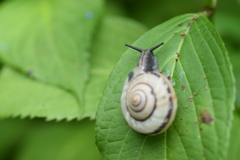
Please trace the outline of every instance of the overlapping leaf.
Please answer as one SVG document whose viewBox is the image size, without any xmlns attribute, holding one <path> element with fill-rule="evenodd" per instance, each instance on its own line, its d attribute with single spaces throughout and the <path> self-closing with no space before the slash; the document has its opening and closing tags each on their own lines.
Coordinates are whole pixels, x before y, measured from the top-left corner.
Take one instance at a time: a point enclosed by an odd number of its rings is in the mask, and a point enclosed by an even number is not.
<svg viewBox="0 0 240 160">
<path fill-rule="evenodd" d="M 63 0 L 25 0 L 21 1 L 15 0 L 10 0 L 2 3 L 0 10 L 0 21 L 2 25 L 0 27 L 0 58 L 7 64 L 15 67 L 40 81 L 61 87 L 72 92 L 79 101 L 80 105 L 78 114 L 81 115 L 84 113 L 83 101 L 84 85 L 87 78 L 88 66 L 88 62 L 87 58 L 90 41 L 92 34 L 100 15 L 102 7 L 102 0 L 71 0 L 67 1 Z M 95 112 L 90 114 L 95 114 Z"/>
<path fill-rule="evenodd" d="M 113 71 L 107 84 L 97 115 L 97 122 L 96 126 L 97 136 L 97 143 L 102 154 L 107 159 L 178 159 L 226 159 L 228 148 L 233 106 L 235 96 L 234 80 L 232 70 L 226 50 L 221 39 L 213 26 L 204 15 L 198 14 L 187 14 L 176 17 L 154 28 L 137 40 L 133 45 L 142 48 L 149 48 L 165 41 L 165 45 L 156 50 L 154 54 L 158 57 L 159 63 L 159 67 L 166 75 L 170 75 L 176 91 L 178 99 L 178 109 L 177 114 L 172 126 L 165 133 L 155 136 L 147 136 L 137 133 L 130 128 L 125 121 L 122 115 L 120 105 L 120 99 L 122 87 L 125 79 L 128 74 L 136 65 L 139 53 L 128 49 Z"/>
<path fill-rule="evenodd" d="M 1 129 L 0 135 L 1 139 L 0 148 L 0 158 L 3 159 L 9 159 L 9 155 L 13 155 L 13 150 L 14 150 L 21 140 L 23 136 L 33 123 L 32 122 L 27 120 L 11 119 L 6 119 L 2 120 L 1 118 L 0 123 L 0 131 Z"/>
<path fill-rule="evenodd" d="M 5 119 L 0 121 L 0 136 L 2 137 L 0 145 L 0 155 L 1 159 L 10 159 L 21 160 L 65 160 L 88 159 L 97 160 L 102 158 L 95 144 L 94 137 L 94 122 L 87 120 L 67 122 L 46 122 L 43 120 L 38 119 L 32 120 L 27 119 L 21 120 L 17 119 Z"/>
<path fill-rule="evenodd" d="M 125 18 L 113 17 L 105 17 L 99 27 L 97 33 L 94 38 L 91 54 L 90 62 L 91 64 L 89 80 L 86 86 L 85 97 L 84 112 L 82 115 L 77 102 L 72 94 L 66 90 L 60 88 L 34 81 L 25 75 L 24 76 L 20 73 L 8 68 L 4 69 L 0 78 L 0 101 L 2 105 L 0 107 L 0 117 L 18 116 L 25 117 L 29 116 L 32 117 L 44 117 L 48 120 L 55 119 L 59 120 L 64 119 L 70 120 L 74 118 L 80 119 L 86 117 L 94 118 L 106 81 L 114 65 L 125 50 L 124 43 L 131 43 L 146 31 L 144 27 L 137 23 Z M 15 98 L 15 102 L 11 100 Z"/>
<path fill-rule="evenodd" d="M 98 160 L 102 158 L 95 144 L 94 137 L 94 122 L 92 121 L 84 120 L 80 122 L 64 122 L 56 123 L 52 122 L 48 123 L 35 123 L 37 127 L 32 127 L 23 139 L 22 143 L 20 143 L 19 151 L 16 156 L 18 160 L 33 160 L 31 159 L 40 160 L 68 160 L 87 159 Z"/>
<path fill-rule="evenodd" d="M 12 116 L 17 117 L 19 116 L 23 118 L 28 117 L 40 117 L 45 118 L 48 120 L 56 119 L 57 120 L 67 119 L 68 120 L 76 119 L 80 119 L 79 110 L 79 105 L 76 99 L 71 94 L 64 90 L 62 90 L 56 87 L 37 82 L 9 68 L 5 67 L 1 72 L 0 77 L 0 87 L 1 91 L 0 93 L 1 111 L 0 118 L 4 118 Z"/>
</svg>

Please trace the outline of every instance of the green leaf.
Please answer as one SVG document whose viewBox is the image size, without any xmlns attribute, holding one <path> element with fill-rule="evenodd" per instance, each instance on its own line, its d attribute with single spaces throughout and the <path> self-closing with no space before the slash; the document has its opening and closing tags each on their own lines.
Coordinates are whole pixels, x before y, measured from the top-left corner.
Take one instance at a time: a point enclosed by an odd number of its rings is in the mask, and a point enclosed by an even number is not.
<svg viewBox="0 0 240 160">
<path fill-rule="evenodd" d="M 19 143 L 21 140 L 24 134 L 25 134 L 29 127 L 31 127 L 32 122 L 28 121 L 29 120 L 4 119 L 5 120 L 0 120 L 0 135 L 1 139 L 0 148 L 0 159 L 4 160 L 5 159 L 9 159 L 8 157 L 13 155 L 13 151 Z"/>
<path fill-rule="evenodd" d="M 125 121 L 121 113 L 120 100 L 121 92 L 124 81 L 130 71 L 136 66 L 139 55 L 136 51 L 129 49 L 125 52 L 121 59 L 114 69 L 107 83 L 103 98 L 100 103 L 96 121 L 97 143 L 99 149 L 105 159 L 169 159 L 173 160 L 198 159 L 226 159 L 229 145 L 229 139 L 235 93 L 234 80 L 232 70 L 226 50 L 222 41 L 215 28 L 204 15 L 198 14 L 188 14 L 176 17 L 154 28 L 137 40 L 133 45 L 145 49 L 152 47 L 162 42 L 166 43 L 154 52 L 157 57 L 159 62 L 159 68 L 167 75 L 171 76 L 178 99 L 178 109 L 175 120 L 170 128 L 165 132 L 156 136 L 148 136 L 137 133 L 130 128 Z M 214 120 L 205 123 L 201 120 L 204 118 L 209 118 Z M 178 58 L 176 53 L 181 54 Z"/>
<path fill-rule="evenodd" d="M 237 91 L 236 96 L 236 104 L 235 106 L 238 111 L 240 111 L 240 75 L 239 71 L 240 69 L 240 65 L 239 60 L 240 62 L 240 56 L 239 52 L 240 50 L 236 50 L 236 53 L 230 54 L 230 59 L 233 66 L 233 69 L 234 75 L 236 79 L 236 87 Z"/>
<path fill-rule="evenodd" d="M 240 23 L 238 23 L 238 16 L 236 16 L 233 14 L 222 13 L 218 13 L 215 17 L 215 21 L 216 27 L 224 40 L 225 40 L 226 46 L 228 50 L 230 59 L 233 66 L 233 70 L 234 76 L 236 80 L 236 87 L 237 91 L 236 96 L 236 103 L 235 107 L 240 111 L 240 71 L 239 73 L 240 67 L 240 62 L 239 64 L 240 58 L 240 47 L 238 44 L 238 43 L 240 40 L 240 33 L 239 29 L 240 27 Z"/>
<path fill-rule="evenodd" d="M 236 15 L 226 12 L 227 13 L 221 12 L 217 12 L 216 16 L 215 14 L 214 17 L 214 23 L 216 27 L 217 28 L 220 35 L 229 39 L 229 40 L 233 40 L 238 41 L 240 40 L 240 32 L 239 30 L 240 24 L 238 20 L 238 14 Z M 234 47 L 236 47 L 235 45 Z M 239 47 L 238 45 L 237 47 Z"/>
<path fill-rule="evenodd" d="M 73 121 L 71 122 L 46 122 L 40 119 L 28 120 L 10 119 L 0 120 L 0 134 L 1 138 L 0 149 L 0 158 L 3 159 L 26 160 L 79 160 L 81 159 L 86 160 L 98 160 L 102 158 L 95 144 L 94 131 L 94 121 L 84 120 L 80 122 Z"/>
<path fill-rule="evenodd" d="M 178 0 L 167 1 L 151 0 L 151 2 L 141 1 L 133 1 L 135 0 L 127 1 L 119 1 L 119 4 L 114 1 L 108 0 L 107 0 L 108 4 L 107 2 L 108 7 L 113 7 L 109 5 L 110 2 L 110 4 L 118 6 L 117 10 L 124 15 L 126 15 L 130 16 L 135 19 L 144 24 L 151 27 L 155 26 L 164 21 L 172 17 L 185 13 L 191 13 L 194 11 L 200 11 L 205 7 L 204 2 L 203 0 L 201 1 L 197 1 L 181 0 L 180 4 Z M 115 13 L 113 12 L 109 12 L 113 14 Z M 114 2 L 116 3 L 115 5 Z M 177 5 L 172 5 L 175 4 Z"/>
<path fill-rule="evenodd" d="M 101 22 L 100 26 L 94 38 L 91 52 L 90 63 L 91 64 L 90 71 L 89 80 L 86 86 L 85 99 L 86 100 L 85 107 L 86 108 L 85 113 L 92 113 L 92 112 L 96 113 L 98 104 L 99 104 L 104 88 L 110 73 L 117 62 L 126 48 L 124 45 L 126 42 L 131 44 L 135 40 L 146 31 L 145 27 L 131 20 L 125 18 L 114 16 L 105 16 Z M 90 115 L 85 115 L 85 117 L 92 116 Z"/>
<path fill-rule="evenodd" d="M 239 138 L 240 132 L 239 126 L 240 124 L 240 117 L 239 112 L 234 111 L 236 112 L 234 112 L 234 117 L 232 125 L 230 141 L 230 143 L 228 151 L 228 158 L 226 159 L 233 160 L 238 160 L 240 156 L 240 151 L 239 153 L 240 147 L 240 136 Z"/>
<path fill-rule="evenodd" d="M 76 160 L 81 160 L 79 159 L 88 160 L 86 159 L 93 160 L 98 160 L 102 158 L 95 144 L 94 131 L 94 121 L 84 120 L 80 122 L 61 122 L 56 123 L 52 122 L 48 123 L 36 123 L 34 128 L 32 128 L 23 140 L 17 155 L 16 154 L 17 160 Z"/>
<path fill-rule="evenodd" d="M 0 96 L 0 118 L 10 117 L 12 116 L 14 117 L 19 116 L 23 118 L 26 117 L 43 117 L 49 120 L 55 119 L 60 120 L 64 119 L 71 120 L 76 118 L 80 119 L 79 112 L 79 106 L 77 100 L 69 93 L 56 87 L 41 83 L 28 78 L 17 72 L 9 68 L 5 67 L 1 72 L 0 77 L 0 91 L 1 89 Z"/>
<path fill-rule="evenodd" d="M 87 77 L 88 63 L 87 59 L 91 36 L 94 28 L 99 18 L 102 7 L 102 0 L 67 0 L 69 1 L 61 0 L 9 0 L 0 5 L 0 21 L 2 25 L 0 27 L 0 58 L 6 63 L 17 68 L 38 80 L 61 87 L 74 93 L 78 99 L 80 104 L 80 109 L 79 114 L 84 114 L 83 99 L 84 87 Z"/>
</svg>

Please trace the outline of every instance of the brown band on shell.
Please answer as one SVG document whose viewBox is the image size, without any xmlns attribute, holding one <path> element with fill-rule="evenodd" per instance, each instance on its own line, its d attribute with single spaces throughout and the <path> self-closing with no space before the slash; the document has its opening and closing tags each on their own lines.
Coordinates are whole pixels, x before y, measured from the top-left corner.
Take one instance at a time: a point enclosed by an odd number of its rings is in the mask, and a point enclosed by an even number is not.
<svg viewBox="0 0 240 160">
<path fill-rule="evenodd" d="M 160 132 L 168 123 L 172 113 L 173 107 L 173 103 L 172 98 L 170 95 L 169 100 L 170 106 L 169 104 L 170 109 L 168 110 L 168 114 L 167 115 L 164 119 L 167 121 L 165 122 L 157 129 L 151 133 L 149 134 L 155 134 Z"/>
<path fill-rule="evenodd" d="M 154 72 L 150 72 L 151 74 L 157 76 L 159 79 L 160 76 L 161 75 Z"/>
</svg>

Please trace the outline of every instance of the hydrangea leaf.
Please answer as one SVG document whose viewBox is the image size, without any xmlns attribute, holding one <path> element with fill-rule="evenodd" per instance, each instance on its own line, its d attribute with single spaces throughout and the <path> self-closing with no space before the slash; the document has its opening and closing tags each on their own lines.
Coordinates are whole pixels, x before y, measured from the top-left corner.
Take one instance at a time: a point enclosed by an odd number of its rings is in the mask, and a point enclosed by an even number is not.
<svg viewBox="0 0 240 160">
<path fill-rule="evenodd" d="M 48 120 L 54 120 L 52 119 L 60 120 L 65 119 L 69 120 L 76 119 L 80 119 L 79 109 L 79 105 L 77 101 L 74 96 L 70 93 L 66 91 L 53 86 L 38 82 L 25 76 L 18 72 L 17 72 L 10 68 L 6 67 L 2 69 L 0 76 L 0 104 L 1 102 L 0 109 L 0 118 L 15 117 L 19 117 L 23 118 L 28 117 L 32 118 L 37 117 L 45 118 Z"/>
<path fill-rule="evenodd" d="M 140 48 L 147 49 L 165 41 L 165 44 L 154 52 L 158 59 L 159 63 L 159 69 L 167 75 L 172 77 L 172 81 L 178 98 L 178 109 L 175 120 L 170 128 L 165 132 L 156 136 L 150 136 L 142 135 L 132 130 L 127 124 L 122 115 L 120 102 L 121 92 L 124 81 L 128 74 L 136 65 L 139 57 L 139 53 L 129 48 L 123 55 L 111 74 L 105 89 L 103 98 L 100 103 L 96 121 L 97 143 L 99 149 L 105 159 L 170 159 L 175 160 L 196 159 L 226 159 L 229 142 L 231 123 L 233 113 L 235 94 L 234 78 L 226 49 L 222 41 L 215 28 L 207 18 L 202 14 L 185 14 L 169 20 L 164 23 L 157 26 L 146 33 L 136 41 L 132 45 Z"/>
<path fill-rule="evenodd" d="M 102 0 L 71 0 L 67 1 L 61 0 L 25 0 L 21 1 L 15 0 L 10 0 L 2 2 L 0 9 L 0 22 L 5 25 L 0 25 L 0 57 L 3 62 L 16 68 L 23 72 L 28 74 L 35 79 L 39 81 L 58 86 L 73 93 L 77 99 L 80 105 L 79 110 L 80 115 L 84 114 L 83 97 L 85 84 L 87 79 L 89 62 L 87 58 L 92 35 L 101 14 L 102 6 Z M 92 113 L 94 116 L 95 112 Z"/>
</svg>

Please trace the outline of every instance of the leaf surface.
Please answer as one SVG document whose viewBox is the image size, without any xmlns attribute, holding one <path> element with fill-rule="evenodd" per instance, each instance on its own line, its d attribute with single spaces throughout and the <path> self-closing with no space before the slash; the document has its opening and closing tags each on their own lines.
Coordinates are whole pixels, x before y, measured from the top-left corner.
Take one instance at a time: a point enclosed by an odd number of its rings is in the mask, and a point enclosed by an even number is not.
<svg viewBox="0 0 240 160">
<path fill-rule="evenodd" d="M 234 78 L 235 76 L 236 82 L 236 90 L 237 88 L 236 96 L 236 100 L 235 107 L 239 112 L 240 108 L 240 72 L 239 74 L 240 66 L 240 62 L 239 64 L 240 59 L 240 55 L 238 50 L 235 50 L 235 54 L 234 51 L 231 55 L 230 53 L 230 59 L 233 66 Z"/>
<path fill-rule="evenodd" d="M 52 119 L 56 118 L 58 120 L 66 118 L 69 119 L 86 117 L 95 118 L 95 114 L 107 79 L 112 69 L 125 49 L 124 43 L 128 41 L 131 43 L 147 30 L 141 25 L 125 18 L 115 17 L 105 17 L 100 25 L 97 33 L 95 36 L 91 52 L 90 63 L 91 63 L 89 80 L 86 86 L 85 97 L 84 113 L 82 115 L 78 108 L 73 96 L 66 90 L 64 88 L 58 89 L 49 85 L 45 85 L 41 83 L 38 84 L 37 81 L 33 81 L 27 78 L 27 76 L 22 76 L 18 73 L 12 70 L 10 71 L 11 76 L 5 76 L 9 73 L 3 73 L 3 77 L 0 81 L 2 82 L 2 91 L 0 99 L 6 106 L 0 107 L 1 112 L 3 117 L 14 116 L 29 117 L 45 117 L 48 119 Z M 58 94 L 58 92 L 62 96 L 56 97 L 51 101 L 59 102 L 54 104 L 49 102 L 51 97 L 50 94 Z M 22 96 L 18 103 L 11 103 L 12 98 L 20 94 Z M 21 82 L 21 88 L 15 87 L 15 83 L 17 83 Z M 11 87 L 11 93 L 7 90 L 4 89 L 7 87 Z M 42 104 L 47 104 L 48 107 L 41 107 Z M 5 94 L 12 94 L 12 96 L 6 97 Z M 63 102 L 73 102 L 67 105 Z M 46 96 L 45 90 L 50 93 Z M 50 87 L 53 90 L 49 91 Z M 18 79 L 21 77 L 21 81 Z M 40 86 L 41 90 L 38 90 Z M 56 99 L 59 98 L 59 101 Z"/>
<path fill-rule="evenodd" d="M 100 103 L 97 115 L 96 129 L 97 135 L 97 144 L 101 153 L 105 159 L 169 159 L 173 160 L 186 159 L 226 159 L 229 142 L 230 131 L 235 95 L 234 80 L 232 70 L 226 50 L 222 41 L 215 28 L 203 14 L 187 14 L 176 17 L 152 29 L 136 41 L 133 45 L 140 48 L 147 49 L 163 42 L 166 42 L 163 46 L 153 51 L 159 60 L 159 68 L 164 74 L 171 76 L 178 99 L 178 109 L 175 120 L 170 128 L 165 132 L 156 136 L 148 136 L 137 133 L 130 128 L 125 121 L 121 113 L 120 100 L 122 87 L 125 79 L 130 71 L 136 66 L 140 54 L 129 48 L 124 54 L 110 76 L 104 92 L 104 95 Z M 203 121 L 207 117 L 212 121 Z"/>
<path fill-rule="evenodd" d="M 65 119 L 69 120 L 76 119 L 80 119 L 79 109 L 79 105 L 76 99 L 69 92 L 65 91 L 53 86 L 37 82 L 9 68 L 5 67 L 1 72 L 0 77 L 0 104 L 1 102 L 0 108 L 1 112 L 0 113 L 0 118 L 13 117 L 23 117 L 21 118 L 30 117 L 32 118 L 37 117 L 42 117 L 48 120 L 54 120 L 52 119 L 60 120 Z"/>
<path fill-rule="evenodd" d="M 95 26 L 99 19 L 102 7 L 102 0 L 71 0 L 67 1 L 63 0 L 25 0 L 21 1 L 15 0 L 10 0 L 3 3 L 0 9 L 0 21 L 2 25 L 0 27 L 0 58 L 7 64 L 15 67 L 39 81 L 54 85 L 68 90 L 74 94 L 78 100 L 80 105 L 79 110 L 80 115 L 84 113 L 83 101 L 84 87 L 88 74 L 88 51 L 90 44 L 90 40 Z"/>
<path fill-rule="evenodd" d="M 228 151 L 228 158 L 226 159 L 233 160 L 238 160 L 240 156 L 240 151 L 239 153 L 240 145 L 240 137 L 239 139 L 240 131 L 239 127 L 240 123 L 240 117 L 239 112 L 235 111 L 233 115 L 234 115 L 234 119 L 233 120 L 231 132 L 230 143 Z"/>
<path fill-rule="evenodd" d="M 39 121 L 35 123 L 35 127 L 32 127 L 30 131 L 26 134 L 21 143 L 17 155 L 16 153 L 17 160 L 34 160 L 32 159 L 39 160 L 71 160 L 88 159 L 97 160 L 102 159 L 100 154 L 95 144 L 94 140 L 94 122 L 87 120 L 83 120 L 80 122 L 73 121 L 71 122 L 49 122 L 47 123 Z"/>
<path fill-rule="evenodd" d="M 21 141 L 27 130 L 31 127 L 32 123 L 32 122 L 28 120 L 10 119 L 1 119 L 0 122 L 0 137 L 3 137 L 1 138 L 0 149 L 0 159 L 9 159 L 13 154 L 13 152 Z"/>
</svg>

